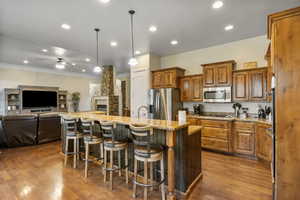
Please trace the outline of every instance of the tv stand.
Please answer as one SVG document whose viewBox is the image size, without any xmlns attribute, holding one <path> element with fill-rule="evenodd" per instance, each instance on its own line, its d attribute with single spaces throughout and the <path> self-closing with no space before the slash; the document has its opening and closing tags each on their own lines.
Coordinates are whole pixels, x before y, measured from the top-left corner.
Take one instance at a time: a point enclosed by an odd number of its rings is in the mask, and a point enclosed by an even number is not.
<svg viewBox="0 0 300 200">
<path fill-rule="evenodd" d="M 34 113 L 40 113 L 47 112 L 51 112 L 54 110 L 51 108 L 45 108 L 43 109 L 33 109 L 29 112 Z"/>
<path fill-rule="evenodd" d="M 66 91 L 59 90 L 59 87 L 34 86 L 19 85 L 18 88 L 14 88 L 6 89 L 4 90 L 5 100 L 5 107 L 4 105 L 5 111 L 5 115 L 11 115 L 26 114 L 36 113 L 57 112 L 68 112 L 68 108 L 67 97 L 68 92 Z M 51 107 L 31 108 L 23 108 L 23 100 L 22 96 L 23 90 L 44 91 L 52 91 L 57 92 L 57 107 Z"/>
</svg>

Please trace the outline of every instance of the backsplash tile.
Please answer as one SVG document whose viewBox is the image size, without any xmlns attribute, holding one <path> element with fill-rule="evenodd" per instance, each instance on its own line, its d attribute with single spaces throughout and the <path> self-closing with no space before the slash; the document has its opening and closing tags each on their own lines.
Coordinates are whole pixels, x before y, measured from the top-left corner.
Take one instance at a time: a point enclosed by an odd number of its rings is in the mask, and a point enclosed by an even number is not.
<svg viewBox="0 0 300 200">
<path fill-rule="evenodd" d="M 203 112 L 209 112 L 228 113 L 233 113 L 234 111 L 233 107 L 232 109 L 233 103 L 199 103 L 185 102 L 183 105 L 184 108 L 189 108 L 187 109 L 191 112 L 193 112 L 193 105 L 200 104 L 204 105 L 203 106 Z M 259 105 L 260 105 L 264 108 L 266 106 L 271 106 L 271 103 L 267 103 L 249 102 L 243 102 L 245 103 L 241 103 L 242 107 L 246 107 L 249 109 L 248 113 L 251 114 L 256 115 L 258 112 Z"/>
</svg>

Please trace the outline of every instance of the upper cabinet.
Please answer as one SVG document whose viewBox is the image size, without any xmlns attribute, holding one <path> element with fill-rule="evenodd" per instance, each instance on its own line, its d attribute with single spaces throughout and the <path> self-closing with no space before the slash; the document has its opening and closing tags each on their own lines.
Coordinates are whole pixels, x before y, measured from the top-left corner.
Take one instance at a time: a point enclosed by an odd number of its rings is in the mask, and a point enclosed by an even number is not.
<svg viewBox="0 0 300 200">
<path fill-rule="evenodd" d="M 178 88 L 179 86 L 178 81 L 179 77 L 185 76 L 184 75 L 184 71 L 186 70 L 176 67 L 172 68 L 160 69 L 158 70 L 152 71 L 152 88 Z"/>
<path fill-rule="evenodd" d="M 227 86 L 231 86 L 232 84 L 232 73 L 235 63 L 236 62 L 232 60 L 230 61 L 221 62 L 208 64 L 203 64 L 203 83 L 204 87 L 210 87 Z"/>
<path fill-rule="evenodd" d="M 236 101 L 266 101 L 267 92 L 266 88 L 267 80 L 267 68 L 255 68 L 257 69 L 243 70 L 239 70 L 234 72 L 233 75 L 233 100 Z"/>
<path fill-rule="evenodd" d="M 193 76 L 189 76 L 181 77 L 179 82 L 180 82 L 181 100 L 182 101 L 188 102 L 189 101 L 202 101 L 203 99 L 203 76 L 201 75 L 191 75 Z"/>
</svg>

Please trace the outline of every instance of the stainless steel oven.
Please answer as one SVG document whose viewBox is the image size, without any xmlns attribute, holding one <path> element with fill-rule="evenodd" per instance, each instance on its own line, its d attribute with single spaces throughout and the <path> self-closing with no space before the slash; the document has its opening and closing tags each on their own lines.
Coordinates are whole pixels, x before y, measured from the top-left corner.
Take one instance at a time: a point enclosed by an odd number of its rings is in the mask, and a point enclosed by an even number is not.
<svg viewBox="0 0 300 200">
<path fill-rule="evenodd" d="M 203 91 L 203 102 L 213 102 L 217 103 L 232 102 L 232 91 L 231 87 L 211 87 L 209 88 L 204 88 Z"/>
</svg>

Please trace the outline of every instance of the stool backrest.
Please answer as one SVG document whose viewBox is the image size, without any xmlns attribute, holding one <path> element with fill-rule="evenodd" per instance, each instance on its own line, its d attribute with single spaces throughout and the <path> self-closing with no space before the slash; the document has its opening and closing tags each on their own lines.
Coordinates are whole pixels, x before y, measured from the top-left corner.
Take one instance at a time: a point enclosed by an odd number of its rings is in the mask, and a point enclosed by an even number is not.
<svg viewBox="0 0 300 200">
<path fill-rule="evenodd" d="M 101 120 L 100 125 L 102 131 L 102 135 L 104 138 L 108 138 L 112 139 L 113 144 L 115 140 L 114 131 L 114 126 L 113 122 L 107 121 L 102 121 Z"/>
<path fill-rule="evenodd" d="M 147 154 L 150 155 L 151 139 L 152 134 L 153 136 L 153 128 L 149 126 L 146 126 L 134 124 L 130 124 L 129 129 L 130 129 L 130 133 L 132 137 L 134 145 L 137 146 L 146 147 L 147 151 L 146 155 Z"/>
<path fill-rule="evenodd" d="M 83 134 L 89 134 L 91 137 L 93 134 L 93 121 L 85 119 L 81 119 L 81 125 Z"/>
<path fill-rule="evenodd" d="M 77 119 L 75 118 L 63 118 L 63 122 L 64 130 L 66 133 L 71 132 L 76 132 L 77 130 Z"/>
</svg>

